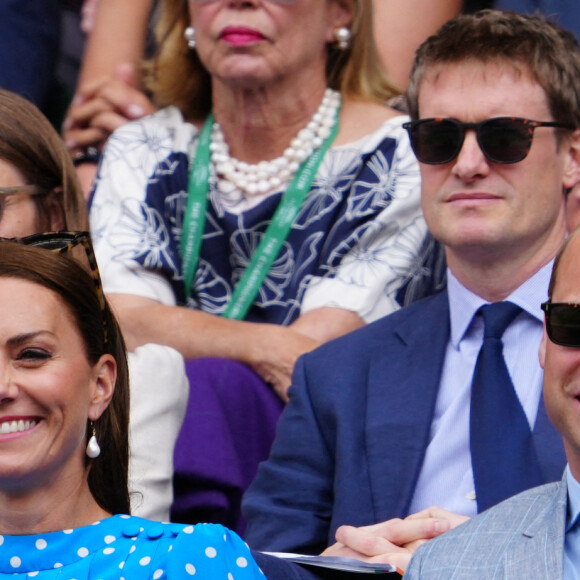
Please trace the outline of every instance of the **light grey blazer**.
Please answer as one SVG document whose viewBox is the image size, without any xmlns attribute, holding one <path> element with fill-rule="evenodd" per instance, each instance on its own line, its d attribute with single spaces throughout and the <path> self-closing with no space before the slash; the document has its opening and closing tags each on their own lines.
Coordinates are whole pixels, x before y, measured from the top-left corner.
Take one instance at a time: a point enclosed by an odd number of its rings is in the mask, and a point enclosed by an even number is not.
<svg viewBox="0 0 580 580">
<path fill-rule="evenodd" d="M 564 537 L 567 503 L 567 488 L 564 480 L 534 488 L 519 494 L 491 508 L 464 524 L 427 543 L 417 550 L 404 576 L 404 580 L 487 580 L 562 579 Z"/>
</svg>

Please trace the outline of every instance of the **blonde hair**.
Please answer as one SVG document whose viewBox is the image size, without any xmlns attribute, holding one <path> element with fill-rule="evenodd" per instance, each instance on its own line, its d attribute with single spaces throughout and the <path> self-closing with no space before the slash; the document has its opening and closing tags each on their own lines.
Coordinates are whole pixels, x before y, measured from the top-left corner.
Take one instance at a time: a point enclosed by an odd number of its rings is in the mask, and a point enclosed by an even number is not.
<svg viewBox="0 0 580 580">
<path fill-rule="evenodd" d="M 201 119 L 206 117 L 211 109 L 211 77 L 200 61 L 195 51 L 189 49 L 184 38 L 184 30 L 191 24 L 187 3 L 183 0 L 162 0 L 158 8 L 158 22 L 156 28 L 156 35 L 159 48 L 156 55 L 144 64 L 145 81 L 156 105 L 162 107 L 170 105 L 176 105 L 187 119 Z M 340 91 L 344 97 L 359 100 L 368 100 L 382 103 L 400 93 L 383 68 L 374 40 L 372 0 L 352 0 L 354 13 L 351 25 L 352 39 L 350 48 L 343 51 L 329 44 L 326 71 L 327 86 Z"/>
</svg>

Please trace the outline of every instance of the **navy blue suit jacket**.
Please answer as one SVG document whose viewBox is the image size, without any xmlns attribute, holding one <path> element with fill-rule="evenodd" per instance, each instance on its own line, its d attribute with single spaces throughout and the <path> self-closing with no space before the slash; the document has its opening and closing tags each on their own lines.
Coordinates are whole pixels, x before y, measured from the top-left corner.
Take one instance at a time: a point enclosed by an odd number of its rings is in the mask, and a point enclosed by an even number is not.
<svg viewBox="0 0 580 580">
<path fill-rule="evenodd" d="M 253 549 L 318 553 L 334 541 L 335 530 L 342 524 L 361 526 L 407 515 L 426 451 L 450 328 L 448 298 L 445 291 L 414 304 L 348 335 L 326 344 L 298 360 L 294 375 L 290 401 L 280 421 L 270 458 L 260 466 L 257 477 L 245 496 L 243 510 L 249 524 L 246 539 Z M 535 443 L 546 482 L 560 480 L 565 464 L 562 439 L 549 422 L 541 400 L 534 430 Z"/>
</svg>

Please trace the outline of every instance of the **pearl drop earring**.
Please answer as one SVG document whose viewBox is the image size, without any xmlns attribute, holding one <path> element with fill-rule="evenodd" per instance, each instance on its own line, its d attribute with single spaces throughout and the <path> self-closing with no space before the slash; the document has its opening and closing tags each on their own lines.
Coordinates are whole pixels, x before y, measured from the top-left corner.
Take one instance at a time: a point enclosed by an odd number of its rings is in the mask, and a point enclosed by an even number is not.
<svg viewBox="0 0 580 580">
<path fill-rule="evenodd" d="M 184 36 L 187 42 L 188 47 L 193 51 L 196 47 L 195 29 L 190 26 L 186 28 L 184 32 Z"/>
<path fill-rule="evenodd" d="M 86 454 L 89 458 L 93 459 L 97 458 L 100 454 L 101 450 L 96 437 L 96 433 L 95 428 L 93 423 L 92 425 L 92 435 L 89 440 L 86 449 Z"/>
<path fill-rule="evenodd" d="M 351 37 L 352 35 L 350 29 L 346 27 L 340 27 L 334 30 L 334 36 L 337 44 L 337 48 L 341 50 L 347 50 L 350 46 Z"/>
</svg>

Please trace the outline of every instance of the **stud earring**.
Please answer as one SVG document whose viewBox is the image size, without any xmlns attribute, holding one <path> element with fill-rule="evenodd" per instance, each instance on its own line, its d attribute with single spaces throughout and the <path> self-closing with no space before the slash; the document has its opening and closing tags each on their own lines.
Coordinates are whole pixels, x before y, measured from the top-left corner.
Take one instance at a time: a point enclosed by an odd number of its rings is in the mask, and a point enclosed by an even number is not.
<svg viewBox="0 0 580 580">
<path fill-rule="evenodd" d="M 195 29 L 190 26 L 186 28 L 184 32 L 184 36 L 187 42 L 188 47 L 193 51 L 196 47 Z"/>
<path fill-rule="evenodd" d="M 334 30 L 334 35 L 336 42 L 337 48 L 340 50 L 347 50 L 350 46 L 351 37 L 352 35 L 350 29 L 346 27 L 339 27 Z"/>
<path fill-rule="evenodd" d="M 100 454 L 101 450 L 99 445 L 97 441 L 94 423 L 92 423 L 92 435 L 89 440 L 86 449 L 86 454 L 89 458 L 93 459 L 97 458 Z"/>
</svg>

